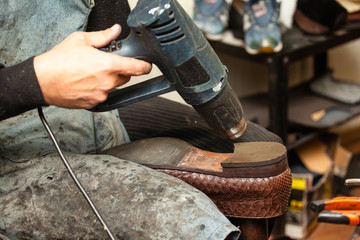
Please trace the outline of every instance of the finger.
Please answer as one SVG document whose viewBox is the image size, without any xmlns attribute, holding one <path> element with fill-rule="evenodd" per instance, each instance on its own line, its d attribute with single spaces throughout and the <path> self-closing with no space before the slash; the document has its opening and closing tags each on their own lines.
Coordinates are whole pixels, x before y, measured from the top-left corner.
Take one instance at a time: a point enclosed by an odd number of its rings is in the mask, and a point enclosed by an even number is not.
<svg viewBox="0 0 360 240">
<path fill-rule="evenodd" d="M 105 30 L 100 31 L 88 32 L 86 33 L 88 38 L 89 44 L 96 48 L 99 48 L 109 44 L 111 41 L 115 39 L 120 35 L 121 31 L 121 26 L 118 24 L 116 24 L 112 26 L 112 27 Z"/>
<path fill-rule="evenodd" d="M 113 69 L 116 69 L 116 73 L 121 75 L 128 76 L 137 76 L 145 74 L 147 74 L 151 71 L 152 67 L 151 63 L 150 63 L 140 60 L 134 58 L 124 57 L 115 54 L 109 53 L 108 53 L 113 59 L 113 66 L 112 64 Z"/>
<path fill-rule="evenodd" d="M 117 75 L 117 80 L 115 86 L 116 84 L 116 87 L 122 86 L 123 85 L 130 81 L 131 77 L 130 76 L 126 76 L 122 75 L 118 74 L 120 75 Z"/>
</svg>

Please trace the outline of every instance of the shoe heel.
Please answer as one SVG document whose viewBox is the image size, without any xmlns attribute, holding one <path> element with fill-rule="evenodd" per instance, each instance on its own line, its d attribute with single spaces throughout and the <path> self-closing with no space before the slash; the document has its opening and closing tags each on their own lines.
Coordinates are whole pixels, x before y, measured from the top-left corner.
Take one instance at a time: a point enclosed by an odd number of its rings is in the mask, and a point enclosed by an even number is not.
<svg viewBox="0 0 360 240">
<path fill-rule="evenodd" d="M 275 142 L 245 142 L 243 143 L 235 143 L 234 152 L 229 158 L 221 162 L 224 174 L 227 176 L 235 177 L 239 176 L 254 177 L 269 177 L 277 175 L 283 172 L 288 168 L 287 155 L 287 151 L 285 146 L 279 143 Z"/>
</svg>

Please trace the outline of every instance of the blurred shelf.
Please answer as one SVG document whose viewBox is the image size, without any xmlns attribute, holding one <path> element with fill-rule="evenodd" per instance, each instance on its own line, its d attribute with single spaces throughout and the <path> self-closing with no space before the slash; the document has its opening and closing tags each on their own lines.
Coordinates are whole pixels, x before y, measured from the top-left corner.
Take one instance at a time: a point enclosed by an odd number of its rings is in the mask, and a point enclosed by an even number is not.
<svg viewBox="0 0 360 240">
<path fill-rule="evenodd" d="M 327 71 L 327 51 L 332 48 L 347 43 L 360 37 L 360 23 L 354 23 L 344 26 L 343 28 L 326 35 L 322 36 L 307 35 L 295 27 L 284 34 L 282 38 L 284 46 L 282 51 L 278 53 L 251 55 L 247 53 L 243 47 L 230 44 L 219 41 L 209 41 L 215 51 L 220 52 L 247 60 L 267 65 L 268 69 L 268 82 L 269 90 L 267 96 L 269 115 L 269 129 L 280 136 L 286 144 L 288 132 L 288 112 L 289 90 L 288 86 L 289 78 L 289 64 L 307 57 L 314 56 L 314 77 L 319 76 Z"/>
</svg>

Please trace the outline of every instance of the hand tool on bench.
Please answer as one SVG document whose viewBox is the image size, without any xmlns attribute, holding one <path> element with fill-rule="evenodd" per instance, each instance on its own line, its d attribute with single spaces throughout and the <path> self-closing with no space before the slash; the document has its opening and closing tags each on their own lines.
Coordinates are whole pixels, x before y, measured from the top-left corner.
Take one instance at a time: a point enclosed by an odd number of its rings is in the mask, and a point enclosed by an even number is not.
<svg viewBox="0 0 360 240">
<path fill-rule="evenodd" d="M 336 198 L 321 200 L 312 201 L 310 205 L 311 210 L 315 212 L 320 212 L 324 210 L 360 210 L 360 197 L 336 197 Z"/>
</svg>

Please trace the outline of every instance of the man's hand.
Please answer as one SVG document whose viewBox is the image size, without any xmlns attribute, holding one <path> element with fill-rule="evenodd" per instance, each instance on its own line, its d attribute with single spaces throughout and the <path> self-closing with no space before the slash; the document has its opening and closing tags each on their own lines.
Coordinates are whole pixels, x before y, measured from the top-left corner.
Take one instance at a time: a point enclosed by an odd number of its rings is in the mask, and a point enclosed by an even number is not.
<svg viewBox="0 0 360 240">
<path fill-rule="evenodd" d="M 118 37 L 121 31 L 120 25 L 116 25 L 103 31 L 93 32 L 76 32 L 70 35 L 62 42 L 49 51 L 34 58 L 34 68 L 45 100 L 48 104 L 66 108 L 91 108 L 107 99 L 108 94 L 111 89 L 129 82 L 131 76 L 136 76 L 149 73 L 151 69 L 151 64 L 140 60 L 119 56 L 115 54 L 104 52 L 96 49 L 105 46 Z"/>
</svg>

